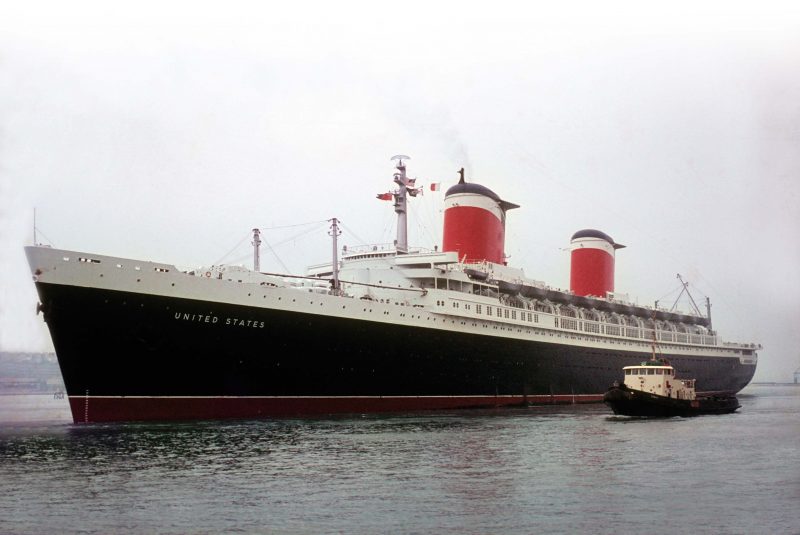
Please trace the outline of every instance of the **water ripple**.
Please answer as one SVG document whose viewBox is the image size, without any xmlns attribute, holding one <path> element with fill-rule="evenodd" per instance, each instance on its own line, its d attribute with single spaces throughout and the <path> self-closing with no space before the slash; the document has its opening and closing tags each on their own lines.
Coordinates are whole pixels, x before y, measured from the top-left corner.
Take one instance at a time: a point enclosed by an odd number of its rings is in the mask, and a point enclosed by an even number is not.
<svg viewBox="0 0 800 535">
<path fill-rule="evenodd" d="M 650 532 L 657 526 L 698 533 L 792 533 L 800 526 L 797 505 L 800 495 L 800 427 L 800 389 L 750 388 L 739 414 L 688 419 L 647 420 L 614 417 L 602 406 L 538 407 L 519 409 L 264 421 L 206 422 L 160 424 L 13 426 L 0 429 L 0 533 L 92 533 L 345 532 L 349 533 Z"/>
</svg>

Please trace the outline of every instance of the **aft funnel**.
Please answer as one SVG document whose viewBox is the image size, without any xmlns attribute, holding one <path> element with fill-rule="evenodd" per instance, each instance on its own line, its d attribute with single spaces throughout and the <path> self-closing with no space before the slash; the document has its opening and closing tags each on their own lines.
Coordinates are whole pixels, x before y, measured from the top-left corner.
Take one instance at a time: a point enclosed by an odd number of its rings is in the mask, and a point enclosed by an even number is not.
<svg viewBox="0 0 800 535">
<path fill-rule="evenodd" d="M 584 296 L 591 295 L 605 298 L 607 293 L 614 291 L 615 251 L 626 246 L 615 243 L 611 237 L 601 231 L 592 229 L 585 229 L 577 232 L 571 237 L 571 260 L 570 289 L 575 295 Z"/>
</svg>

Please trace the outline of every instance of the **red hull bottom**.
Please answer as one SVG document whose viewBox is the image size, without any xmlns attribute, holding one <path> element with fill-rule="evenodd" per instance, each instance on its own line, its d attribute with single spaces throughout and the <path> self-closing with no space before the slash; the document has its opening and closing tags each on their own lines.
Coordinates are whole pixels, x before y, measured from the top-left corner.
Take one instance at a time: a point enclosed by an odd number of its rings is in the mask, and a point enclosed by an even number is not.
<svg viewBox="0 0 800 535">
<path fill-rule="evenodd" d="M 251 419 L 273 417 L 402 412 L 428 410 L 502 407 L 507 406 L 585 403 L 602 402 L 603 394 L 590 395 L 485 396 L 369 397 L 138 397 L 70 396 L 69 400 L 74 422 L 79 423 L 133 421 L 159 421 L 237 419 Z"/>
</svg>

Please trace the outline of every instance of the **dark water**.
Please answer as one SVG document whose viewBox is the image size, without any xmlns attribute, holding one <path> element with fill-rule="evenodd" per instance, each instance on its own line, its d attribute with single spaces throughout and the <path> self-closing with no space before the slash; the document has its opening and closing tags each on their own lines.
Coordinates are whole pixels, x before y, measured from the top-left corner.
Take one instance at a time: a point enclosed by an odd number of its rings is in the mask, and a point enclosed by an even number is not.
<svg viewBox="0 0 800 535">
<path fill-rule="evenodd" d="M 0 432 L 0 533 L 98 532 L 173 533 L 635 533 L 800 533 L 800 387 L 750 386 L 740 397 L 743 407 L 737 414 L 686 419 L 642 420 L 614 417 L 600 405 L 299 420 L 77 426 L 6 424 Z"/>
</svg>

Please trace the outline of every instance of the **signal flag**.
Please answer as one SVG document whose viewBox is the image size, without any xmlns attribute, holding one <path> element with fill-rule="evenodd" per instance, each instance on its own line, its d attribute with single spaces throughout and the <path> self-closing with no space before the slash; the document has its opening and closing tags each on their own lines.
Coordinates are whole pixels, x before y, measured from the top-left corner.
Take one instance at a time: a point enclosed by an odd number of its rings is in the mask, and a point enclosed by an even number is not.
<svg viewBox="0 0 800 535">
<path fill-rule="evenodd" d="M 380 200 L 388 200 L 386 201 L 392 200 L 393 195 L 390 193 L 383 193 L 375 195 L 377 196 L 375 197 Z"/>
<path fill-rule="evenodd" d="M 437 191 L 441 190 L 441 183 L 431 183 L 430 186 L 431 191 Z"/>
</svg>

